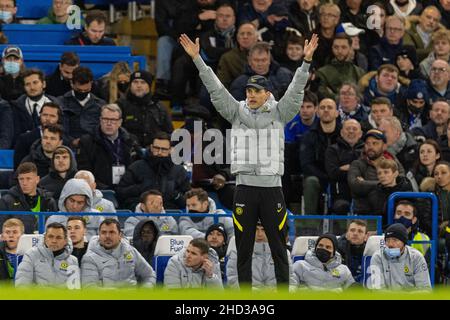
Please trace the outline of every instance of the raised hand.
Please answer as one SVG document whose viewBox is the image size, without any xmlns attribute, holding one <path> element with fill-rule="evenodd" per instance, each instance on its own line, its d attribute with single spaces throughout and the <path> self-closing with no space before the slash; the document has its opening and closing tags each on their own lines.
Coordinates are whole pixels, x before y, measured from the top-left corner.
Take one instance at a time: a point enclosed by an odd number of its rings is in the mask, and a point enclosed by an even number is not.
<svg viewBox="0 0 450 320">
<path fill-rule="evenodd" d="M 200 49 L 199 38 L 195 38 L 195 43 L 191 41 L 191 40 L 186 34 L 182 34 L 179 39 L 181 44 L 188 55 L 193 59 L 194 59 L 199 55 Z"/>
<path fill-rule="evenodd" d="M 310 40 L 305 40 L 304 51 L 304 59 L 308 61 L 311 61 L 314 53 L 318 46 L 318 41 L 319 39 L 317 34 L 313 34 Z"/>
</svg>

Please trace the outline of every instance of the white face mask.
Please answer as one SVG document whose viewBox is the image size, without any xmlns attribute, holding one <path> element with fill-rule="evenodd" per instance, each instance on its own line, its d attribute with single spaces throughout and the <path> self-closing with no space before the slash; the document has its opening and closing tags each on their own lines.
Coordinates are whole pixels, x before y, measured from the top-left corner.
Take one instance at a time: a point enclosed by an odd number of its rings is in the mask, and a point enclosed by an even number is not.
<svg viewBox="0 0 450 320">
<path fill-rule="evenodd" d="M 4 21 L 2 22 L 7 22 L 11 20 L 12 20 L 13 16 L 11 12 L 7 11 L 0 11 L 0 20 Z"/>
</svg>

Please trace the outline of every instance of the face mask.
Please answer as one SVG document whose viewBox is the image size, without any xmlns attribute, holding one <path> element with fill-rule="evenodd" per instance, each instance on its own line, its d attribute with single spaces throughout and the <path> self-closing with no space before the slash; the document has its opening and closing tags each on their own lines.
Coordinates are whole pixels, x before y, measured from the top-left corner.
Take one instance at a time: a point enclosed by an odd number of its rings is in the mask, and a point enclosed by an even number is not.
<svg viewBox="0 0 450 320">
<path fill-rule="evenodd" d="M 129 83 L 127 82 L 119 82 L 117 85 L 117 86 L 119 90 L 119 91 L 124 92 L 128 89 L 129 85 Z"/>
<path fill-rule="evenodd" d="M 7 11 L 0 11 L 0 20 L 5 21 L 3 22 L 7 22 L 11 20 L 12 20 L 13 16 L 11 12 Z"/>
<path fill-rule="evenodd" d="M 82 101 L 86 99 L 86 98 L 89 94 L 89 92 L 82 92 L 74 90 L 74 95 L 77 100 Z"/>
<path fill-rule="evenodd" d="M 398 219 L 394 219 L 394 223 L 400 223 L 404 225 L 407 229 L 411 227 L 413 225 L 412 220 L 405 218 L 407 217 L 402 216 Z"/>
<path fill-rule="evenodd" d="M 330 260 L 331 256 L 331 252 L 328 251 L 322 248 L 317 248 L 315 251 L 316 257 L 323 263 L 325 263 Z"/>
<path fill-rule="evenodd" d="M 387 257 L 392 259 L 400 257 L 401 253 L 399 248 L 391 248 L 385 247 L 384 252 Z"/>
<path fill-rule="evenodd" d="M 29 99 L 36 102 L 38 101 L 43 97 L 44 93 L 41 94 L 36 96 L 30 97 L 28 97 Z"/>
<path fill-rule="evenodd" d="M 12 61 L 6 61 L 3 63 L 4 69 L 4 71 L 9 74 L 16 74 L 20 72 L 20 63 Z"/>
<path fill-rule="evenodd" d="M 408 104 L 407 107 L 410 112 L 416 115 L 421 113 L 424 109 L 424 107 L 418 108 L 410 104 Z"/>
<path fill-rule="evenodd" d="M 278 32 L 283 31 L 289 26 L 289 22 L 288 19 L 282 19 L 274 24 L 274 30 Z"/>
</svg>

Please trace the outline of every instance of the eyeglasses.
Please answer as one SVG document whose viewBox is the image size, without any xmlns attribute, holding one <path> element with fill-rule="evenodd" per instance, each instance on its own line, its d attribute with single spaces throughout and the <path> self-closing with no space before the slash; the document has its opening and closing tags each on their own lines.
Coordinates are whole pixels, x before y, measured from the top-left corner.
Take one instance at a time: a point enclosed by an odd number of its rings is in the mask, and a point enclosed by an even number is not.
<svg viewBox="0 0 450 320">
<path fill-rule="evenodd" d="M 447 71 L 447 68 L 444 67 L 440 68 L 432 67 L 430 71 L 433 73 L 443 73 Z"/>
<path fill-rule="evenodd" d="M 108 118 L 101 117 L 100 120 L 105 123 L 117 124 L 121 119 L 119 117 L 118 119 Z"/>
<path fill-rule="evenodd" d="M 404 29 L 400 28 L 398 28 L 386 27 L 386 31 L 389 32 L 395 33 L 393 32 L 399 33 L 404 31 Z"/>
<path fill-rule="evenodd" d="M 156 152 L 166 153 L 170 151 L 170 148 L 166 148 L 157 146 L 151 145 L 151 148 Z"/>
<path fill-rule="evenodd" d="M 335 18 L 335 19 L 339 18 L 339 15 L 328 13 L 324 13 L 320 14 L 321 17 L 330 18 Z"/>
</svg>

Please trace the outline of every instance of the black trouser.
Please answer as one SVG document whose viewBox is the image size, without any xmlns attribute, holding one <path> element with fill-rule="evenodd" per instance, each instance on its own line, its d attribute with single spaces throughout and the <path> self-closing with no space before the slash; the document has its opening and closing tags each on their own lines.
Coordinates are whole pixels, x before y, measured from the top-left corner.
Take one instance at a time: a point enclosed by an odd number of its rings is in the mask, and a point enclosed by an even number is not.
<svg viewBox="0 0 450 320">
<path fill-rule="evenodd" d="M 259 218 L 264 227 L 268 240 L 274 262 L 277 285 L 287 285 L 289 282 L 289 268 L 286 244 L 286 236 L 287 214 L 286 207 L 281 187 L 258 187 L 242 185 L 237 185 L 234 197 L 233 217 L 237 252 L 237 267 L 239 283 L 244 284 L 251 285 L 252 281 L 252 256 L 255 240 L 256 225 Z"/>
</svg>

